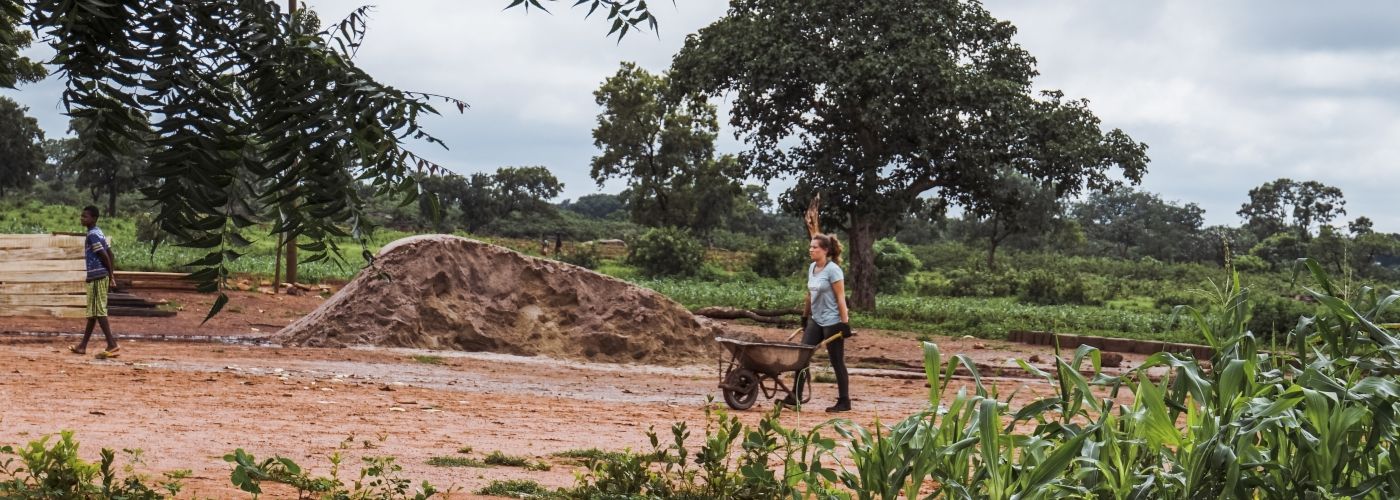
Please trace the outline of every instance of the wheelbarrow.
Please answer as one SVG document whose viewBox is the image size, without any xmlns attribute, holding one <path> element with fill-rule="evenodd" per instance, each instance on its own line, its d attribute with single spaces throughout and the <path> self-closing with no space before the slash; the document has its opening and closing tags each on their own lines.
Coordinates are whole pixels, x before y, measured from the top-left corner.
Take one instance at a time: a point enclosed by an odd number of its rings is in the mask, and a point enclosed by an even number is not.
<svg viewBox="0 0 1400 500">
<path fill-rule="evenodd" d="M 805 404 L 810 400 L 810 390 L 798 395 L 782 381 L 781 374 L 795 371 L 794 386 L 810 386 L 810 375 L 808 369 L 812 355 L 820 348 L 831 342 L 844 337 L 845 333 L 837 333 L 817 345 L 810 345 L 788 342 L 754 342 L 721 337 L 714 339 L 729 352 L 728 360 L 722 360 L 722 374 L 719 386 L 726 404 L 734 410 L 746 410 L 753 406 L 760 392 L 768 399 L 775 399 L 777 395 L 795 396 L 793 399 Z"/>
</svg>

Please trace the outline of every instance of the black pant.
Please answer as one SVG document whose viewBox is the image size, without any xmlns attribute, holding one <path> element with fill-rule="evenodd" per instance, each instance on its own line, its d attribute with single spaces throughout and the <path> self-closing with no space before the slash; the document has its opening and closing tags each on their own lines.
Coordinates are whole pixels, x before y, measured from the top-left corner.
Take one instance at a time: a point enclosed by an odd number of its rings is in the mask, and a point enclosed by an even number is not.
<svg viewBox="0 0 1400 500">
<path fill-rule="evenodd" d="M 827 350 L 831 365 L 834 371 L 838 387 L 838 401 L 849 401 L 849 380 L 844 358 L 844 345 L 845 337 L 831 342 L 827 344 Z M 814 321 L 809 320 L 805 328 L 802 342 L 807 345 L 817 345 L 827 338 L 839 332 L 836 325 L 822 327 Z M 801 399 L 803 387 L 802 381 L 799 377 L 794 392 L 797 398 Z"/>
</svg>

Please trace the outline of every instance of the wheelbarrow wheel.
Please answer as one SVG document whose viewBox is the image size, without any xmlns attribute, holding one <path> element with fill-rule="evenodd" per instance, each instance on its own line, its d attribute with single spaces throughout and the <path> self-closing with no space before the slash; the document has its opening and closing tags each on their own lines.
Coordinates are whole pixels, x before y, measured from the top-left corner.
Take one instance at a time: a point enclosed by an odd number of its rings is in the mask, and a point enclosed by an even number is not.
<svg viewBox="0 0 1400 500">
<path fill-rule="evenodd" d="M 730 372 L 725 381 L 726 388 L 722 391 L 724 400 L 729 407 L 736 410 L 746 410 L 752 407 L 756 401 L 759 390 L 759 380 L 755 373 L 746 369 L 737 369 Z"/>
</svg>

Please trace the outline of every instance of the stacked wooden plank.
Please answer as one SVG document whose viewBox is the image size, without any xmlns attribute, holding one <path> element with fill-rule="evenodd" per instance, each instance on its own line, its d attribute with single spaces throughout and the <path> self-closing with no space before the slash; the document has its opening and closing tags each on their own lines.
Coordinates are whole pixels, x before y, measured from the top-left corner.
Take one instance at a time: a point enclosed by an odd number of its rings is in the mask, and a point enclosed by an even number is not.
<svg viewBox="0 0 1400 500">
<path fill-rule="evenodd" d="M 84 237 L 60 235 L 7 235 L 0 235 L 0 316 L 43 316 L 67 318 L 79 318 L 85 315 L 84 281 L 86 276 L 83 255 Z"/>
<path fill-rule="evenodd" d="M 30 235 L 0 234 L 0 316 L 30 316 L 72 318 L 84 318 L 86 305 L 85 288 L 84 236 L 76 235 Z M 173 316 L 175 312 L 157 310 L 159 304 L 128 294 L 110 294 L 108 313 L 114 316 Z M 118 272 L 118 282 L 126 274 Z"/>
<path fill-rule="evenodd" d="M 183 273 L 153 272 L 139 272 L 119 271 L 116 275 L 116 286 L 121 289 L 170 290 L 196 291 L 196 283 L 186 279 L 187 274 Z"/>
</svg>

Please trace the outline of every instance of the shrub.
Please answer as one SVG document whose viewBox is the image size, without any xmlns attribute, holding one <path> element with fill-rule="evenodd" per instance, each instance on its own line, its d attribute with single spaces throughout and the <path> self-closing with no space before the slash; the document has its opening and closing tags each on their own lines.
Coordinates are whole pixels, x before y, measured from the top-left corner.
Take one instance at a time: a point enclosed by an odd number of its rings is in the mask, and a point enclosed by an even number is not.
<svg viewBox="0 0 1400 500">
<path fill-rule="evenodd" d="M 909 248 L 892 238 L 877 240 L 873 247 L 875 264 L 877 269 L 876 284 L 878 293 L 898 293 L 905 287 L 905 277 L 921 266 L 920 261 Z"/>
<path fill-rule="evenodd" d="M 1298 323 L 1300 317 L 1314 314 L 1316 307 L 1308 303 L 1288 297 L 1265 293 L 1261 293 L 1253 297 L 1253 314 L 1247 325 L 1249 330 L 1262 339 L 1282 339 L 1282 335 L 1293 330 Z"/>
<path fill-rule="evenodd" d="M 703 246 L 687 231 L 670 227 L 650 229 L 630 242 L 628 261 L 639 268 L 645 275 L 653 277 L 668 276 L 693 276 L 699 273 L 702 267 L 705 253 Z"/>
<path fill-rule="evenodd" d="M 570 251 L 558 257 L 560 261 L 573 265 L 589 269 L 597 269 L 602 256 L 595 245 L 586 243 L 577 246 Z"/>
<path fill-rule="evenodd" d="M 489 485 L 479 490 L 478 494 L 483 495 L 516 498 L 564 498 L 555 492 L 533 480 L 493 480 Z"/>
<path fill-rule="evenodd" d="M 1091 276 L 1087 277 L 1078 273 L 1058 274 L 1042 270 L 1035 270 L 1026 274 L 1025 284 L 1020 293 L 1021 300 L 1031 303 L 1045 305 L 1102 305 L 1108 297 L 1108 284 L 1103 278 Z"/>
<path fill-rule="evenodd" d="M 189 475 L 187 469 L 164 474 L 167 480 L 155 484 L 155 489 L 145 484 L 139 474 L 118 479 L 114 468 L 115 452 L 110 449 L 102 449 L 100 462 L 95 464 L 84 461 L 78 455 L 79 444 L 74 440 L 72 431 L 63 431 L 53 445 L 48 445 L 52 436 L 46 436 L 18 448 L 7 446 L 0 447 L 0 498 L 28 499 L 69 498 L 117 498 L 151 500 L 177 495 L 182 488 L 181 480 Z M 15 464 L 13 458 L 2 458 L 7 455 L 17 457 L 21 463 Z M 139 451 L 127 451 L 131 455 L 139 457 Z"/>
<path fill-rule="evenodd" d="M 1241 273 L 1260 273 L 1268 271 L 1271 267 L 1270 263 L 1258 256 L 1254 255 L 1244 255 L 1233 258 L 1233 266 Z"/>
<path fill-rule="evenodd" d="M 775 278 L 792 276 L 802 271 L 810 260 L 807 249 L 808 241 L 778 244 L 767 244 L 760 247 L 754 252 L 750 260 L 750 269 L 761 276 Z"/>
</svg>

